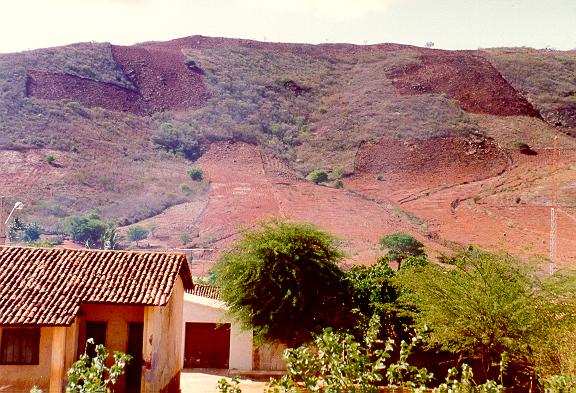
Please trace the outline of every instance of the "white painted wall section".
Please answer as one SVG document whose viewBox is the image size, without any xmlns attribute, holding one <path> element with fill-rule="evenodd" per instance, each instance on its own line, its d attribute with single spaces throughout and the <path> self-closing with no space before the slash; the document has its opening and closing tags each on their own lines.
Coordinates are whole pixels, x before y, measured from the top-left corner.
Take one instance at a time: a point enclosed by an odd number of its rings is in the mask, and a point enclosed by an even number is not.
<svg viewBox="0 0 576 393">
<path fill-rule="evenodd" d="M 253 360 L 253 336 L 252 331 L 242 330 L 239 323 L 226 315 L 227 309 L 225 303 L 221 301 L 185 293 L 184 300 L 183 322 L 182 331 L 185 332 L 185 324 L 189 322 L 220 323 L 231 323 L 230 340 L 230 351 L 229 368 L 237 370 L 252 370 Z M 183 334 L 182 341 L 182 355 L 184 352 L 185 334 Z"/>
</svg>

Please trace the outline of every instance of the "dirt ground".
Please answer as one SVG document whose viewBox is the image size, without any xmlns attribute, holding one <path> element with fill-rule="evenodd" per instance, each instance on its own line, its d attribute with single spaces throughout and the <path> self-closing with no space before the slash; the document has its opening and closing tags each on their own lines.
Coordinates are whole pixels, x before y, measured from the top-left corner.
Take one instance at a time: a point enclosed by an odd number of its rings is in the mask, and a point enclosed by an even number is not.
<svg viewBox="0 0 576 393">
<path fill-rule="evenodd" d="M 182 393 L 214 393 L 218 392 L 217 388 L 218 382 L 221 378 L 225 378 L 231 383 L 231 378 L 227 376 L 229 370 L 212 370 L 186 369 L 182 371 L 181 378 L 181 389 Z M 240 387 L 243 393 L 260 393 L 265 392 L 267 384 L 264 377 L 259 379 L 264 379 L 264 381 L 256 381 L 243 377 L 240 379 Z"/>
</svg>

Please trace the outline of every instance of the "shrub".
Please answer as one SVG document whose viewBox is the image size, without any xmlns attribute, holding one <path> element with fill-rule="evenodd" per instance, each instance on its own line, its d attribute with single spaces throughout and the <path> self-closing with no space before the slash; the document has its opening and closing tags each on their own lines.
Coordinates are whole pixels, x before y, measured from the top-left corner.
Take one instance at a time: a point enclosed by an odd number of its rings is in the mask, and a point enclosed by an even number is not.
<svg viewBox="0 0 576 393">
<path fill-rule="evenodd" d="M 74 241 L 78 243 L 86 243 L 90 245 L 96 245 L 100 244 L 103 236 L 107 229 L 107 225 L 99 219 L 98 215 L 94 213 L 90 213 L 83 216 L 74 216 L 66 218 L 64 222 L 66 232 L 72 239 Z"/>
<path fill-rule="evenodd" d="M 109 392 L 124 372 L 125 366 L 133 359 L 131 355 L 116 351 L 113 355 L 113 363 L 109 367 L 105 364 L 110 364 L 105 360 L 108 358 L 109 352 L 107 348 L 100 344 L 96 345 L 95 350 L 95 357 L 91 358 L 87 353 L 88 345 L 94 345 L 93 338 L 88 338 L 84 353 L 80 357 L 71 367 L 67 372 L 67 376 L 68 382 L 66 388 L 66 393 L 81 393 L 104 392 Z"/>
<path fill-rule="evenodd" d="M 307 179 L 317 184 L 324 183 L 328 181 L 328 175 L 324 170 L 316 169 L 308 174 Z"/>
<path fill-rule="evenodd" d="M 327 110 L 325 107 L 320 107 L 318 110 L 319 113 L 324 114 L 328 111 Z"/>
<path fill-rule="evenodd" d="M 189 234 L 187 233 L 180 233 L 179 236 L 179 238 L 183 246 L 185 246 L 189 242 L 191 238 Z"/>
<path fill-rule="evenodd" d="M 262 223 L 258 229 L 245 232 L 241 239 L 234 244 L 233 250 L 224 254 L 214 269 L 218 284 L 222 289 L 222 298 L 228 305 L 231 313 L 235 316 L 247 327 L 253 328 L 255 336 L 259 338 L 291 344 L 300 344 L 310 339 L 312 333 L 317 332 L 328 326 L 336 327 L 346 325 L 350 320 L 349 310 L 350 296 L 349 287 L 344 279 L 344 274 L 337 264 L 343 255 L 336 246 L 336 240 L 329 234 L 307 224 L 277 221 Z"/>
<path fill-rule="evenodd" d="M 514 141 L 512 144 L 513 147 L 521 150 L 526 149 L 530 149 L 530 147 L 527 143 L 519 141 Z"/>
<path fill-rule="evenodd" d="M 190 160 L 195 160 L 201 155 L 202 151 L 201 147 L 199 146 L 197 134 L 187 127 L 183 126 L 176 128 L 170 123 L 162 123 L 160 127 L 152 136 L 152 141 L 165 150 L 176 154 L 180 154 Z"/>
<path fill-rule="evenodd" d="M 45 156 L 45 158 L 46 162 L 51 165 L 56 161 L 56 157 L 54 155 L 50 154 L 49 154 Z"/>
<path fill-rule="evenodd" d="M 181 191 L 187 193 L 191 191 L 191 189 L 189 185 L 185 183 L 181 183 L 180 186 L 179 185 Z"/>
<path fill-rule="evenodd" d="M 344 187 L 344 184 L 342 180 L 340 179 L 336 179 L 333 184 L 335 188 L 336 188 L 340 189 Z"/>
<path fill-rule="evenodd" d="M 187 173 L 190 178 L 195 181 L 201 181 L 203 178 L 203 170 L 197 167 L 192 167 Z"/>
<path fill-rule="evenodd" d="M 452 258 L 452 269 L 442 269 L 435 265 L 429 264 L 425 266 L 412 268 L 398 275 L 398 282 L 409 291 L 403 292 L 403 300 L 416 307 L 417 311 L 414 316 L 418 326 L 425 326 L 430 329 L 425 337 L 429 343 L 440 345 L 443 349 L 481 361 L 484 375 L 493 379 L 497 377 L 493 367 L 504 352 L 508 352 L 513 360 L 530 363 L 532 341 L 542 337 L 542 329 L 546 323 L 538 316 L 537 311 L 539 302 L 536 296 L 538 289 L 526 272 L 518 269 L 519 262 L 508 256 L 490 254 L 480 251 L 472 250 Z"/>
<path fill-rule="evenodd" d="M 33 242 L 39 239 L 40 238 L 41 230 L 40 226 L 36 223 L 27 224 L 24 230 L 24 235 L 23 240 L 26 242 Z"/>
<path fill-rule="evenodd" d="M 136 246 L 138 246 L 138 242 L 147 238 L 149 234 L 149 233 L 148 229 L 142 226 L 136 225 L 128 228 L 126 234 L 130 242 L 136 242 Z"/>
</svg>

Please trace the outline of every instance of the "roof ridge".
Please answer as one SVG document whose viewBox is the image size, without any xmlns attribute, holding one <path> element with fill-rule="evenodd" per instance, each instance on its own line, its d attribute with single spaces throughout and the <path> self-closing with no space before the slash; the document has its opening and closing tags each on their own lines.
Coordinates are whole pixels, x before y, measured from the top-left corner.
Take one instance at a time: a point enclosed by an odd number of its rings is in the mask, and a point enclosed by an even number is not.
<svg viewBox="0 0 576 393">
<path fill-rule="evenodd" d="M 59 247 L 36 247 L 13 245 L 0 245 L 0 249 L 8 249 L 12 248 L 17 249 L 44 250 L 60 250 L 80 252 L 109 252 L 116 253 L 120 252 L 124 253 L 143 254 L 160 254 L 169 255 L 182 256 L 186 257 L 186 254 L 181 252 L 176 252 L 160 251 L 152 250 L 148 251 L 144 250 L 134 250 L 104 249 L 106 250 L 98 249 L 77 248 Z"/>
</svg>

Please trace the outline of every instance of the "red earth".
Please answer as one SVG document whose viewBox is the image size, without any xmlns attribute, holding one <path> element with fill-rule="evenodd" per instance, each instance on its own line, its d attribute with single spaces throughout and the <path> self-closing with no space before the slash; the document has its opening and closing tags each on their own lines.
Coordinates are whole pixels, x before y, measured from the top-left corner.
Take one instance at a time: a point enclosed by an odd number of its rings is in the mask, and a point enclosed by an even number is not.
<svg viewBox="0 0 576 393">
<path fill-rule="evenodd" d="M 202 73 L 186 66 L 183 50 L 191 48 L 248 47 L 304 54 L 336 62 L 368 58 L 361 78 L 347 81 L 354 87 L 332 102 L 324 121 L 316 132 L 328 141 L 333 131 L 354 132 L 355 116 L 370 118 L 371 107 L 372 94 L 391 91 L 394 96 L 444 94 L 457 102 L 464 111 L 495 119 L 483 122 L 487 136 L 455 130 L 426 138 L 425 129 L 418 129 L 423 135 L 398 139 L 385 132 L 350 146 L 345 156 L 354 157 L 352 167 L 343 178 L 344 189 L 307 182 L 295 168 L 302 168 L 298 162 L 287 162 L 267 154 L 260 146 L 228 141 L 211 143 L 196 164 L 202 168 L 211 186 L 206 197 L 172 207 L 140 223 L 154 228 L 150 243 L 163 247 L 181 247 L 177 234 L 188 234 L 192 238 L 185 246 L 206 249 L 196 256 L 195 273 L 202 274 L 245 228 L 253 227 L 261 219 L 280 217 L 313 223 L 341 238 L 350 262 L 371 264 L 381 253 L 377 242 L 384 234 L 394 231 L 410 232 L 424 242 L 432 253 L 473 244 L 493 250 L 505 250 L 521 256 L 547 256 L 549 248 L 549 219 L 551 199 L 551 143 L 541 135 L 549 129 L 533 106 L 511 86 L 485 57 L 477 51 L 442 51 L 391 44 L 361 46 L 341 44 L 309 45 L 283 44 L 193 36 L 166 42 L 150 42 L 129 47 L 112 45 L 113 57 L 137 90 L 132 90 L 67 75 L 29 71 L 28 94 L 47 99 L 72 99 L 90 107 L 95 106 L 142 115 L 165 110 L 193 110 L 202 106 L 211 95 Z M 558 225 L 559 258 L 567 263 L 576 260 L 576 242 L 572 240 L 573 210 L 570 204 L 576 196 L 574 141 L 569 128 L 561 139 L 563 148 L 558 169 L 560 214 Z M 417 61 L 386 71 L 369 62 L 380 54 L 407 49 L 417 52 Z M 520 133 L 525 137 L 547 142 L 537 146 L 529 156 L 510 146 Z M 335 151 L 319 149 L 316 153 L 320 158 L 334 155 Z M 314 109 L 310 116 L 313 123 L 320 116 Z M 33 159 L 41 163 L 42 156 Z"/>
</svg>

